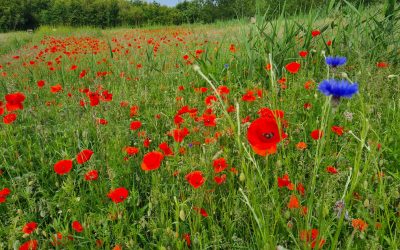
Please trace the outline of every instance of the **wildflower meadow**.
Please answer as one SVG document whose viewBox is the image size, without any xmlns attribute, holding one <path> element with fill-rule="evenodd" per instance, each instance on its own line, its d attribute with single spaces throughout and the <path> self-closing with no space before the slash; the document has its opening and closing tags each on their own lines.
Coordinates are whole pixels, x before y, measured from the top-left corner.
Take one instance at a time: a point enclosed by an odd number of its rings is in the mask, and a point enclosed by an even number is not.
<svg viewBox="0 0 400 250">
<path fill-rule="evenodd" d="M 281 14 L 271 19 L 259 12 L 255 17 L 215 23 L 104 29 L 85 27 L 42 26 L 31 33 L 15 32 L 0 34 L 0 249 L 339 249 L 400 249 L 400 243 L 400 13 L 398 3 L 389 13 L 381 3 L 371 7 L 355 6 L 345 1 L 337 5 L 330 1 L 330 5 L 298 15 Z"/>
</svg>

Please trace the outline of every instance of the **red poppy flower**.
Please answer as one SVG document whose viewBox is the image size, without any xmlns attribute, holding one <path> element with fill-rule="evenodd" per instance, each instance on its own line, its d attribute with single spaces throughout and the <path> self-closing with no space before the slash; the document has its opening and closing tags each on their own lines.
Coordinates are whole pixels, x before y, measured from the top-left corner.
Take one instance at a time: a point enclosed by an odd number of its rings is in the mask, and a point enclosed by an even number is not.
<svg viewBox="0 0 400 250">
<path fill-rule="evenodd" d="M 139 108 L 138 106 L 133 106 L 131 107 L 130 108 L 130 117 L 132 117 L 138 114 Z M 123 107 L 122 102 L 121 103 L 121 107 Z M 128 103 L 125 104 L 128 105 Z"/>
<path fill-rule="evenodd" d="M 143 140 L 143 145 L 145 148 L 149 148 L 151 142 L 150 138 L 146 137 L 148 138 L 145 138 L 144 142 Z"/>
<path fill-rule="evenodd" d="M 113 190 L 112 190 L 108 193 L 108 197 L 115 203 L 119 203 L 124 201 L 128 196 L 129 194 L 128 190 L 123 187 L 120 187 Z"/>
<path fill-rule="evenodd" d="M 73 230 L 79 233 L 81 233 L 83 231 L 83 227 L 79 221 L 74 221 L 73 220 L 72 225 Z"/>
<path fill-rule="evenodd" d="M 296 148 L 299 150 L 305 150 L 307 148 L 307 144 L 304 142 L 300 142 L 296 144 Z"/>
<path fill-rule="evenodd" d="M 289 178 L 289 175 L 288 174 L 284 174 L 282 178 L 281 177 L 277 177 L 278 185 L 279 188 L 286 187 L 290 189 L 290 188 L 292 184 Z"/>
<path fill-rule="evenodd" d="M 109 122 L 105 119 L 101 118 L 97 118 L 96 121 L 97 124 L 103 125 L 107 125 L 108 123 Z"/>
<path fill-rule="evenodd" d="M 69 173 L 71 171 L 73 163 L 72 160 L 61 160 L 54 164 L 54 170 L 57 174 L 62 175 Z"/>
<path fill-rule="evenodd" d="M 131 156 L 134 155 L 135 155 L 139 152 L 139 148 L 128 146 L 129 147 L 125 147 L 125 149 L 124 149 L 127 154 Z"/>
<path fill-rule="evenodd" d="M 35 222 L 29 222 L 25 224 L 22 230 L 25 234 L 30 234 L 34 231 L 35 231 L 37 227 L 37 223 Z"/>
<path fill-rule="evenodd" d="M 304 88 L 308 90 L 315 88 L 314 87 L 314 82 L 310 81 L 308 81 L 304 84 Z"/>
<path fill-rule="evenodd" d="M 13 113 L 12 113 L 5 115 L 3 118 L 4 125 L 5 124 L 9 124 L 13 123 L 16 119 L 17 118 L 17 114 Z"/>
<path fill-rule="evenodd" d="M 236 48 L 234 44 L 231 44 L 229 49 L 232 53 L 236 52 Z"/>
<path fill-rule="evenodd" d="M 175 141 L 180 143 L 181 142 L 182 142 L 185 137 L 189 134 L 189 130 L 185 127 L 186 128 L 178 129 L 173 130 L 173 137 Z"/>
<path fill-rule="evenodd" d="M 209 96 L 208 95 L 205 99 L 205 102 L 207 106 L 209 106 L 214 102 L 218 100 L 216 96 L 212 95 Z"/>
<path fill-rule="evenodd" d="M 192 209 L 196 211 L 204 217 L 208 217 L 208 214 L 204 208 L 192 207 L 194 208 Z"/>
<path fill-rule="evenodd" d="M 201 119 L 202 119 L 204 126 L 209 127 L 215 127 L 216 125 L 216 116 L 213 114 L 210 115 L 204 114 Z"/>
<path fill-rule="evenodd" d="M 141 164 L 141 166 L 142 170 L 147 171 L 155 170 L 159 168 L 164 157 L 164 156 L 161 152 L 155 151 L 151 152 L 150 152 L 145 155 Z"/>
<path fill-rule="evenodd" d="M 86 150 L 82 150 L 76 157 L 76 161 L 77 159 L 78 164 L 82 164 L 90 160 L 91 156 L 93 155 L 93 151 L 88 149 L 84 149 Z"/>
<path fill-rule="evenodd" d="M 305 194 L 305 189 L 302 183 L 298 183 L 296 189 L 303 197 Z"/>
<path fill-rule="evenodd" d="M 332 166 L 328 166 L 326 169 L 327 172 L 333 174 L 337 174 L 338 172 L 336 168 Z"/>
<path fill-rule="evenodd" d="M 92 170 L 88 171 L 85 175 L 85 180 L 88 181 L 93 181 L 98 179 L 98 171 L 96 170 Z"/>
<path fill-rule="evenodd" d="M 221 86 L 219 86 L 218 89 L 217 88 L 219 94 L 221 95 L 225 95 L 229 94 L 230 91 L 228 87 L 223 85 Z"/>
<path fill-rule="evenodd" d="M 224 174 L 220 176 L 215 176 L 214 179 L 215 182 L 219 185 L 223 184 L 226 180 L 226 176 L 227 178 L 226 174 Z"/>
<path fill-rule="evenodd" d="M 36 240 L 30 240 L 26 242 L 20 246 L 19 250 L 36 250 L 38 247 L 38 241 Z"/>
<path fill-rule="evenodd" d="M 23 110 L 23 103 L 25 99 L 25 95 L 24 94 L 20 92 L 16 92 L 16 93 L 7 94 L 5 97 L 7 103 L 6 104 L 6 108 L 9 112 L 17 110 Z"/>
<path fill-rule="evenodd" d="M 388 67 L 388 63 L 386 62 L 379 62 L 375 65 L 379 68 L 384 68 Z"/>
<path fill-rule="evenodd" d="M 352 224 L 353 228 L 362 232 L 363 231 L 368 227 L 368 224 L 364 221 L 361 219 L 352 219 Z"/>
<path fill-rule="evenodd" d="M 308 103 L 306 103 L 303 105 L 304 109 L 308 110 L 312 108 L 312 104 Z"/>
<path fill-rule="evenodd" d="M 185 176 L 185 178 L 193 188 L 197 189 L 198 188 L 204 184 L 205 180 L 201 171 L 193 171 Z"/>
<path fill-rule="evenodd" d="M 104 102 L 108 102 L 112 101 L 113 97 L 113 95 L 111 92 L 110 94 L 108 90 L 104 90 L 106 91 L 103 91 L 100 97 L 102 99 L 100 100 Z"/>
<path fill-rule="evenodd" d="M 232 105 L 231 105 L 227 108 L 227 112 L 230 113 L 235 112 L 235 107 Z"/>
<path fill-rule="evenodd" d="M 311 137 L 315 140 L 320 140 L 318 139 L 322 138 L 323 134 L 323 131 L 316 129 L 318 130 L 313 130 L 311 133 Z"/>
<path fill-rule="evenodd" d="M 284 115 L 284 112 L 281 110 L 270 110 L 269 108 L 263 107 L 258 110 L 258 113 L 260 117 L 267 118 L 274 120 L 276 120 L 276 118 L 283 119 Z M 282 120 L 281 121 L 282 123 Z"/>
<path fill-rule="evenodd" d="M 50 92 L 52 93 L 56 93 L 62 90 L 62 86 L 59 84 L 55 85 L 50 87 Z"/>
<path fill-rule="evenodd" d="M 299 54 L 299 56 L 304 58 L 305 57 L 309 54 L 308 53 L 307 51 L 300 51 Z"/>
<path fill-rule="evenodd" d="M 134 121 L 132 122 L 131 122 L 130 126 L 130 130 L 135 130 L 139 129 L 142 125 L 143 124 L 139 121 Z"/>
<path fill-rule="evenodd" d="M 301 66 L 300 63 L 294 62 L 290 62 L 292 63 L 287 64 L 285 67 L 287 71 L 293 74 L 296 74 L 299 70 Z"/>
<path fill-rule="evenodd" d="M 87 72 L 85 71 L 87 70 L 82 70 L 80 74 L 79 73 L 79 78 L 81 78 L 85 77 Z"/>
<path fill-rule="evenodd" d="M 281 142 L 281 139 L 287 137 L 283 132 L 280 137 L 278 126 L 275 120 L 267 118 L 262 117 L 253 121 L 250 125 L 247 132 L 247 138 L 253 150 L 258 154 L 262 156 L 266 156 L 267 154 L 271 154 L 275 153 L 277 148 L 277 143 Z"/>
<path fill-rule="evenodd" d="M 311 33 L 312 37 L 315 37 L 321 34 L 322 33 L 318 30 L 313 30 Z"/>
<path fill-rule="evenodd" d="M 342 136 L 344 131 L 344 128 L 339 126 L 332 126 L 331 128 L 332 132 L 333 132 L 339 136 Z"/>
<path fill-rule="evenodd" d="M 179 110 L 178 109 L 177 116 L 179 116 L 189 112 L 189 106 L 186 105 L 184 106 Z"/>
<path fill-rule="evenodd" d="M 223 170 L 227 168 L 228 165 L 227 164 L 225 159 L 223 158 L 218 158 L 213 161 L 213 165 L 214 171 L 215 173 L 219 173 L 223 171 Z"/>
<path fill-rule="evenodd" d="M 246 92 L 242 97 L 242 101 L 251 102 L 255 101 L 256 99 L 255 95 L 254 97 L 254 92 L 250 90 Z"/>
<path fill-rule="evenodd" d="M 2 188 L 4 189 L 0 190 L 0 203 L 1 203 L 5 202 L 7 197 L 11 192 L 9 188 Z"/>
<path fill-rule="evenodd" d="M 304 241 L 311 243 L 310 246 L 313 250 L 314 249 L 317 243 L 317 239 L 319 234 L 319 231 L 316 229 L 312 229 L 309 231 L 305 230 L 301 230 L 300 233 L 300 238 L 303 242 Z M 325 239 L 320 239 L 318 246 L 318 249 L 321 249 L 325 243 L 326 242 Z"/>
<path fill-rule="evenodd" d="M 174 123 L 179 126 L 181 124 L 185 121 L 184 120 L 178 113 L 177 115 L 175 115 L 174 119 Z"/>
<path fill-rule="evenodd" d="M 289 202 L 287 206 L 289 209 L 298 208 L 300 207 L 299 201 L 297 197 L 295 195 L 291 195 L 290 198 Z"/>
<path fill-rule="evenodd" d="M 89 92 L 91 91 L 87 92 L 86 94 L 88 97 L 90 101 L 90 106 L 97 106 L 100 102 L 100 95 L 96 92 Z"/>
<path fill-rule="evenodd" d="M 160 144 L 159 147 L 163 152 L 165 156 L 173 156 L 174 154 L 172 150 L 169 146 L 167 142 L 164 142 Z"/>
<path fill-rule="evenodd" d="M 187 233 L 183 235 L 183 238 L 186 242 L 188 247 L 190 247 L 191 243 L 190 234 Z"/>
</svg>

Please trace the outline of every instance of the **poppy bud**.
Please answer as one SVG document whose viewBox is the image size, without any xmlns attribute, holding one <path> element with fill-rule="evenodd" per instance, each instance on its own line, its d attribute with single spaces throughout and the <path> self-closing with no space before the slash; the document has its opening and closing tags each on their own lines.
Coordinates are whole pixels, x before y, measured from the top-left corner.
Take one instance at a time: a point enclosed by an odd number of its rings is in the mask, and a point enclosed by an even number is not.
<svg viewBox="0 0 400 250">
<path fill-rule="evenodd" d="M 185 215 L 186 217 L 184 210 L 180 210 L 179 214 L 179 218 L 183 221 L 185 221 Z"/>
<path fill-rule="evenodd" d="M 368 199 L 366 199 L 363 204 L 364 206 L 364 207 L 368 208 L 370 205 L 370 203 Z"/>
<path fill-rule="evenodd" d="M 242 183 L 243 182 L 245 181 L 245 177 L 244 173 L 241 173 L 239 177 L 239 179 Z"/>
</svg>

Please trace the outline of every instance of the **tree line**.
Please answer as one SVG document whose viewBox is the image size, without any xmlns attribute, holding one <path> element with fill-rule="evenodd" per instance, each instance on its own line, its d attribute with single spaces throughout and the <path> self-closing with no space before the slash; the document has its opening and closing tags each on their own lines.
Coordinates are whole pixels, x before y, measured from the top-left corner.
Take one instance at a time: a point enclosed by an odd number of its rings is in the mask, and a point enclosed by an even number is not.
<svg viewBox="0 0 400 250">
<path fill-rule="evenodd" d="M 163 6 L 156 2 L 149 3 L 148 1 L 138 0 L 0 0 L 0 31 L 34 29 L 41 25 L 93 26 L 102 28 L 120 26 L 140 26 L 153 24 L 164 25 L 177 25 L 185 23 L 209 23 L 219 20 L 226 20 L 253 16 L 256 12 L 265 13 L 272 17 L 279 14 L 283 10 L 289 14 L 308 11 L 312 8 L 320 6 L 322 2 L 327 3 L 332 0 L 288 0 L 284 1 L 272 0 L 186 0 L 173 7 Z M 348 0 L 348 2 L 359 4 L 366 4 L 380 1 L 378 0 Z"/>
</svg>

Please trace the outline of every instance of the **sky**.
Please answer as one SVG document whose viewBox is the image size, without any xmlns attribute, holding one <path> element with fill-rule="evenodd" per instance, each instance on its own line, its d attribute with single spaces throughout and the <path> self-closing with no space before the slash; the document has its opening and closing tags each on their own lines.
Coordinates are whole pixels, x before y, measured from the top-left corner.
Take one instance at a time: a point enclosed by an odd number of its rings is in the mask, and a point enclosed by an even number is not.
<svg viewBox="0 0 400 250">
<path fill-rule="evenodd" d="M 179 0 L 155 0 L 158 2 L 162 5 L 173 6 L 174 6 L 179 2 L 181 1 Z"/>
</svg>

